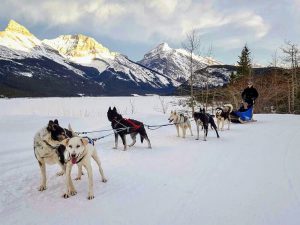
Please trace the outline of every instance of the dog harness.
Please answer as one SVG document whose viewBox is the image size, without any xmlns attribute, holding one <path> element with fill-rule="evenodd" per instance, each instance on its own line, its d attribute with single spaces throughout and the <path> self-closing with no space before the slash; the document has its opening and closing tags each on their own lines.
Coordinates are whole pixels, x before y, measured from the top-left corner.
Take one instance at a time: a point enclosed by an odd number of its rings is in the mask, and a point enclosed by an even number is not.
<svg viewBox="0 0 300 225">
<path fill-rule="evenodd" d="M 90 138 L 86 136 L 82 138 L 88 139 L 89 142 L 88 143 L 93 145 L 94 147 L 94 140 L 93 140 Z"/>
<path fill-rule="evenodd" d="M 132 126 L 134 130 L 138 130 L 141 126 L 142 125 L 138 125 L 134 123 L 131 119 L 123 119 L 126 121 Z"/>
<path fill-rule="evenodd" d="M 47 141 L 43 140 L 43 142 L 51 148 L 54 149 L 58 149 L 58 148 L 60 145 L 53 146 L 49 143 Z"/>
</svg>

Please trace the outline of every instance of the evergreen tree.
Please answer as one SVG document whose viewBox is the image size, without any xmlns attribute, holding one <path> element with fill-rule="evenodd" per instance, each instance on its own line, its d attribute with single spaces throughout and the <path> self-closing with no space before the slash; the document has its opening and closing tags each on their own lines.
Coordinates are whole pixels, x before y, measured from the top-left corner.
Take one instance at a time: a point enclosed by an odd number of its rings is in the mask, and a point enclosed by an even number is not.
<svg viewBox="0 0 300 225">
<path fill-rule="evenodd" d="M 239 61 L 237 62 L 238 66 L 238 68 L 237 73 L 235 78 L 239 78 L 243 76 L 248 76 L 250 75 L 251 67 L 250 51 L 247 46 L 248 45 L 245 45 L 241 53 L 241 56 L 239 56 Z"/>
<path fill-rule="evenodd" d="M 235 72 L 231 71 L 230 77 L 230 81 L 232 81 L 233 82 L 236 78 L 237 76 Z"/>
</svg>

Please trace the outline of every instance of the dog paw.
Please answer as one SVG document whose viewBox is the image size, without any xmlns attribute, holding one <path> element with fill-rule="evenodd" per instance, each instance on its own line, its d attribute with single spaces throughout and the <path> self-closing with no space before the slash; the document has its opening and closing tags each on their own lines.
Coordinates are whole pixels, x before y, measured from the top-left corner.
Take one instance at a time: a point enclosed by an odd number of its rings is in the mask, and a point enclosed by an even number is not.
<svg viewBox="0 0 300 225">
<path fill-rule="evenodd" d="M 62 197 L 66 199 L 70 197 L 71 196 L 67 193 L 64 193 Z"/>
<path fill-rule="evenodd" d="M 197 138 L 194 140 L 199 140 L 199 138 Z"/>
<path fill-rule="evenodd" d="M 56 173 L 57 176 L 60 176 L 64 175 L 64 171 L 61 171 Z"/>
<path fill-rule="evenodd" d="M 117 147 L 113 147 L 112 149 L 117 149 Z"/>
<path fill-rule="evenodd" d="M 77 177 L 73 180 L 81 180 L 81 177 Z"/>
<path fill-rule="evenodd" d="M 107 181 L 106 177 L 105 179 L 104 177 L 102 180 L 103 183 L 106 183 Z"/>
<path fill-rule="evenodd" d="M 94 199 L 94 195 L 90 195 L 86 198 L 89 200 L 90 200 Z"/>
<path fill-rule="evenodd" d="M 38 191 L 43 191 L 47 189 L 48 188 L 44 185 L 41 185 L 38 189 Z"/>
<path fill-rule="evenodd" d="M 71 192 L 70 190 L 70 195 L 73 196 L 77 194 L 77 191 L 76 190 L 72 190 Z"/>
</svg>

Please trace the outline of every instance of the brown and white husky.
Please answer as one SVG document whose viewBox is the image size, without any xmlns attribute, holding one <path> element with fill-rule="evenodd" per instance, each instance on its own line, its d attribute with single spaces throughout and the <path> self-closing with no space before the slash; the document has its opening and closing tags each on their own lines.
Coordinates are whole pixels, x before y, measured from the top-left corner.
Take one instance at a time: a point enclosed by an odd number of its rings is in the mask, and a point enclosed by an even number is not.
<svg viewBox="0 0 300 225">
<path fill-rule="evenodd" d="M 182 131 L 182 137 L 185 138 L 186 134 L 186 130 L 189 129 L 190 131 L 191 136 L 193 136 L 192 130 L 191 128 L 191 124 L 188 117 L 182 114 L 183 113 L 178 113 L 175 111 L 171 111 L 171 113 L 169 119 L 168 119 L 170 123 L 173 122 L 176 128 L 177 132 L 177 136 L 180 137 L 179 130 L 180 127 Z"/>
</svg>

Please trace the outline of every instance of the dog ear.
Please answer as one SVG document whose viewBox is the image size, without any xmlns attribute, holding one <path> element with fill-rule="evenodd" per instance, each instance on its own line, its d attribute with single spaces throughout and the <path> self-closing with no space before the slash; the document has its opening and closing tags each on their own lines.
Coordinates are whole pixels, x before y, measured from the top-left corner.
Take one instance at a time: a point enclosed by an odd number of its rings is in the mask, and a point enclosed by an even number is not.
<svg viewBox="0 0 300 225">
<path fill-rule="evenodd" d="M 81 138 L 81 141 L 84 146 L 85 146 L 90 142 L 85 138 Z"/>
<path fill-rule="evenodd" d="M 72 137 L 74 137 L 78 136 L 73 130 L 70 124 L 68 124 L 68 130 L 72 133 Z"/>
<path fill-rule="evenodd" d="M 69 142 L 70 138 L 66 138 L 68 139 L 64 139 L 61 143 L 62 145 L 67 146 Z"/>
<path fill-rule="evenodd" d="M 111 107 L 109 107 L 108 111 L 111 111 Z"/>
<path fill-rule="evenodd" d="M 117 112 L 117 110 L 115 106 L 113 109 L 114 112 Z"/>
<path fill-rule="evenodd" d="M 58 120 L 56 118 L 54 121 L 54 125 L 55 124 L 59 125 Z"/>
<path fill-rule="evenodd" d="M 49 131 L 53 131 L 54 130 L 53 125 L 54 127 L 54 122 L 51 120 L 49 120 L 47 127 L 48 132 Z"/>
</svg>

